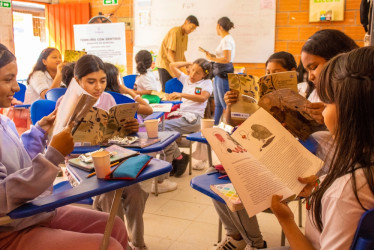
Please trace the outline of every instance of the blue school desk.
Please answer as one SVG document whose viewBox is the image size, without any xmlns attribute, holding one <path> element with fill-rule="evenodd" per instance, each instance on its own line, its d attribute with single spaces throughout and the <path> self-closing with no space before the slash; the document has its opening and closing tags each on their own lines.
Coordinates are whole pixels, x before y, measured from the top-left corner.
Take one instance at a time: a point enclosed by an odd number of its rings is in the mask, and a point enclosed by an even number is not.
<svg viewBox="0 0 374 250">
<path fill-rule="evenodd" d="M 13 219 L 28 217 L 38 213 L 51 211 L 59 207 L 73 203 L 86 198 L 94 196 L 111 191 L 116 190 L 109 218 L 106 226 L 103 240 L 100 249 L 106 249 L 108 245 L 114 221 L 115 216 L 119 206 L 122 192 L 124 187 L 170 172 L 172 168 L 170 163 L 157 159 L 152 159 L 148 166 L 143 171 L 136 180 L 126 181 L 128 180 L 107 180 L 97 179 L 96 177 L 86 178 L 88 174 L 87 172 L 74 167 L 74 171 L 81 180 L 81 183 L 77 186 L 63 192 L 53 194 L 25 204 L 9 213 L 8 216 Z"/>
<path fill-rule="evenodd" d="M 159 131 L 158 134 L 158 138 L 162 139 L 161 140 L 161 141 L 143 148 L 129 148 L 129 149 L 142 153 L 151 153 L 161 151 L 164 149 L 177 139 L 180 135 L 180 133 L 175 131 Z M 136 135 L 140 138 L 147 138 L 147 133 L 145 132 L 138 132 Z"/>
</svg>

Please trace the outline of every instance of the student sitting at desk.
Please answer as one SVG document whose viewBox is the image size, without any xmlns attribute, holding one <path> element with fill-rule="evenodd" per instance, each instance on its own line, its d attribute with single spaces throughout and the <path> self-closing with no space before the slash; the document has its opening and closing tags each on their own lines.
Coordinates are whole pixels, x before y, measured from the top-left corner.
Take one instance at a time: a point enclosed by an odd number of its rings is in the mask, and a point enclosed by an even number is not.
<svg viewBox="0 0 374 250">
<path fill-rule="evenodd" d="M 53 183 L 59 170 L 58 164 L 64 162 L 64 157 L 72 151 L 74 146 L 71 132 L 72 124 L 53 137 L 44 155 L 43 152 L 46 145 L 46 134 L 55 120 L 55 112 L 43 118 L 19 139 L 14 123 L 0 114 L 0 216 L 5 216 L 10 212 L 29 201 L 51 194 Z M 92 210 L 80 208 L 73 206 L 63 206 L 51 212 L 37 214 L 26 218 L 16 219 L 7 224 L 0 225 L 0 249 L 24 249 L 28 248 L 47 249 L 97 249 L 101 243 L 108 218 L 108 214 Z M 7 108 L 11 105 L 11 101 L 15 92 L 20 90 L 16 80 L 17 68 L 15 57 L 4 45 L 0 44 L 0 108 Z M 116 218 L 109 244 L 109 249 L 127 249 L 127 238 L 126 229 L 120 219 Z"/>
<path fill-rule="evenodd" d="M 295 224 L 293 213 L 282 200 L 281 196 L 274 195 L 272 201 L 271 208 L 278 220 L 292 249 L 349 249 L 352 243 L 359 220 L 365 211 L 374 208 L 374 103 L 374 79 L 373 75 L 374 69 L 373 63 L 374 47 L 363 47 L 337 56 L 330 60 L 320 71 L 319 83 L 315 87 L 320 98 L 326 106 L 323 112 L 324 122 L 333 137 L 332 159 L 329 163 L 330 167 L 328 173 L 320 178 L 322 182 L 316 181 L 309 183 L 300 195 L 307 198 L 307 206 L 310 210 L 307 214 L 305 230 L 305 236 Z"/>
<path fill-rule="evenodd" d="M 136 77 L 136 80 L 134 85 L 134 89 L 137 94 L 144 95 L 149 95 L 154 91 L 161 91 L 161 84 L 156 78 L 155 74 L 153 73 L 151 68 L 153 60 L 152 54 L 148 51 L 146 50 L 142 50 L 137 53 L 135 57 L 136 67 L 137 70 L 140 75 Z"/>
<path fill-rule="evenodd" d="M 114 98 L 109 94 L 104 91 L 107 85 L 107 78 L 105 65 L 99 57 L 92 55 L 83 55 L 76 63 L 74 70 L 74 77 L 73 81 L 77 81 L 79 85 L 91 95 L 99 99 L 97 103 L 94 106 L 108 111 L 112 107 L 116 105 Z M 129 233 L 129 243 L 132 248 L 142 249 L 146 249 L 144 238 L 144 226 L 143 215 L 147 198 L 149 194 L 142 189 L 138 183 L 124 187 L 121 199 L 121 209 L 118 209 L 117 215 L 123 220 L 125 214 Z M 111 207 L 115 191 L 113 191 L 96 196 L 94 199 L 93 207 L 98 210 L 106 212 L 110 212 Z M 139 124 L 135 118 L 126 124 L 126 128 L 129 133 L 134 133 L 138 132 Z M 57 104 L 58 106 L 63 97 L 58 100 Z"/>
<path fill-rule="evenodd" d="M 233 212 L 229 209 L 226 204 L 220 202 L 213 199 L 212 200 L 218 215 L 224 226 L 227 232 L 227 235 L 225 239 L 218 244 L 217 249 L 224 249 L 229 245 L 235 245 L 238 249 L 242 249 L 247 246 L 250 246 L 260 248 L 266 247 L 266 243 L 263 241 L 256 216 L 249 217 L 245 209 Z M 281 51 L 270 56 L 265 65 L 266 67 L 266 74 L 296 70 L 297 65 L 293 55 L 287 52 Z M 238 97 L 236 93 L 232 91 L 228 91 L 225 95 L 225 100 L 227 107 L 225 114 L 226 122 L 231 125 L 240 125 L 231 120 L 231 104 L 236 102 Z"/>
<path fill-rule="evenodd" d="M 41 99 L 45 99 L 45 95 L 47 91 L 51 89 L 60 87 L 61 83 L 61 70 L 64 64 L 63 64 L 60 52 L 55 48 L 50 47 L 43 50 L 40 55 L 34 67 L 27 80 L 28 86 L 25 95 L 25 104 L 31 104 L 37 100 Z"/>
<path fill-rule="evenodd" d="M 139 104 L 138 110 L 138 114 L 145 115 L 149 115 L 153 113 L 153 111 L 150 105 L 138 94 L 133 90 L 128 88 L 120 81 L 121 77 L 118 68 L 114 65 L 110 63 L 104 63 L 106 75 L 107 77 L 107 85 L 105 89 L 105 91 L 110 91 L 119 93 L 123 94 L 132 99 Z"/>
</svg>

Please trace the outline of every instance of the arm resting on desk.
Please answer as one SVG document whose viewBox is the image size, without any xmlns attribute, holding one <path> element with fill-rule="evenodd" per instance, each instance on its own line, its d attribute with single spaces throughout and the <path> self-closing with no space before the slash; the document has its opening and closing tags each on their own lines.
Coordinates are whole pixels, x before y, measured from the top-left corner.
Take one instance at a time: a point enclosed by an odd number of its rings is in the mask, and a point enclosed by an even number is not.
<svg viewBox="0 0 374 250">
<path fill-rule="evenodd" d="M 45 155 L 39 154 L 33 159 L 30 166 L 19 166 L 20 169 L 8 175 L 8 167 L 3 165 L 3 162 L 0 162 L 0 216 L 4 215 L 28 201 L 32 200 L 47 191 L 48 194 L 52 191 L 47 189 L 52 186 L 59 169 L 56 164 L 63 162 L 64 158 L 56 149 L 49 147 Z M 1 147 L 0 151 L 3 150 Z"/>
</svg>

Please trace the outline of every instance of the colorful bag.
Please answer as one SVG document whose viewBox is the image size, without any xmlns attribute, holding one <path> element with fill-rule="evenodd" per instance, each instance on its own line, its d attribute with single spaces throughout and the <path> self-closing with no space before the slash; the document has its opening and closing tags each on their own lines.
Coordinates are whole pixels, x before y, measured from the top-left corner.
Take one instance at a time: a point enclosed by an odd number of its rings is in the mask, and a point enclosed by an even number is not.
<svg viewBox="0 0 374 250">
<path fill-rule="evenodd" d="M 140 155 L 132 157 L 131 157 L 127 159 L 116 167 L 111 173 L 107 175 L 105 179 L 120 179 L 131 180 L 136 179 L 148 164 L 151 161 L 152 157 L 148 155 L 140 154 Z"/>
</svg>

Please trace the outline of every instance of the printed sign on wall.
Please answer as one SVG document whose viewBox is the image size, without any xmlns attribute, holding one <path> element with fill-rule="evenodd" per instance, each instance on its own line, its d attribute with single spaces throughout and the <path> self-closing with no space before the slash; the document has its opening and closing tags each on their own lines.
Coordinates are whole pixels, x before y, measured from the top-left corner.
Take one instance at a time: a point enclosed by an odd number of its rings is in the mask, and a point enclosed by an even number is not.
<svg viewBox="0 0 374 250">
<path fill-rule="evenodd" d="M 344 19 L 344 12 L 345 0 L 310 0 L 309 17 L 309 22 L 330 21 L 343 21 Z"/>
</svg>

